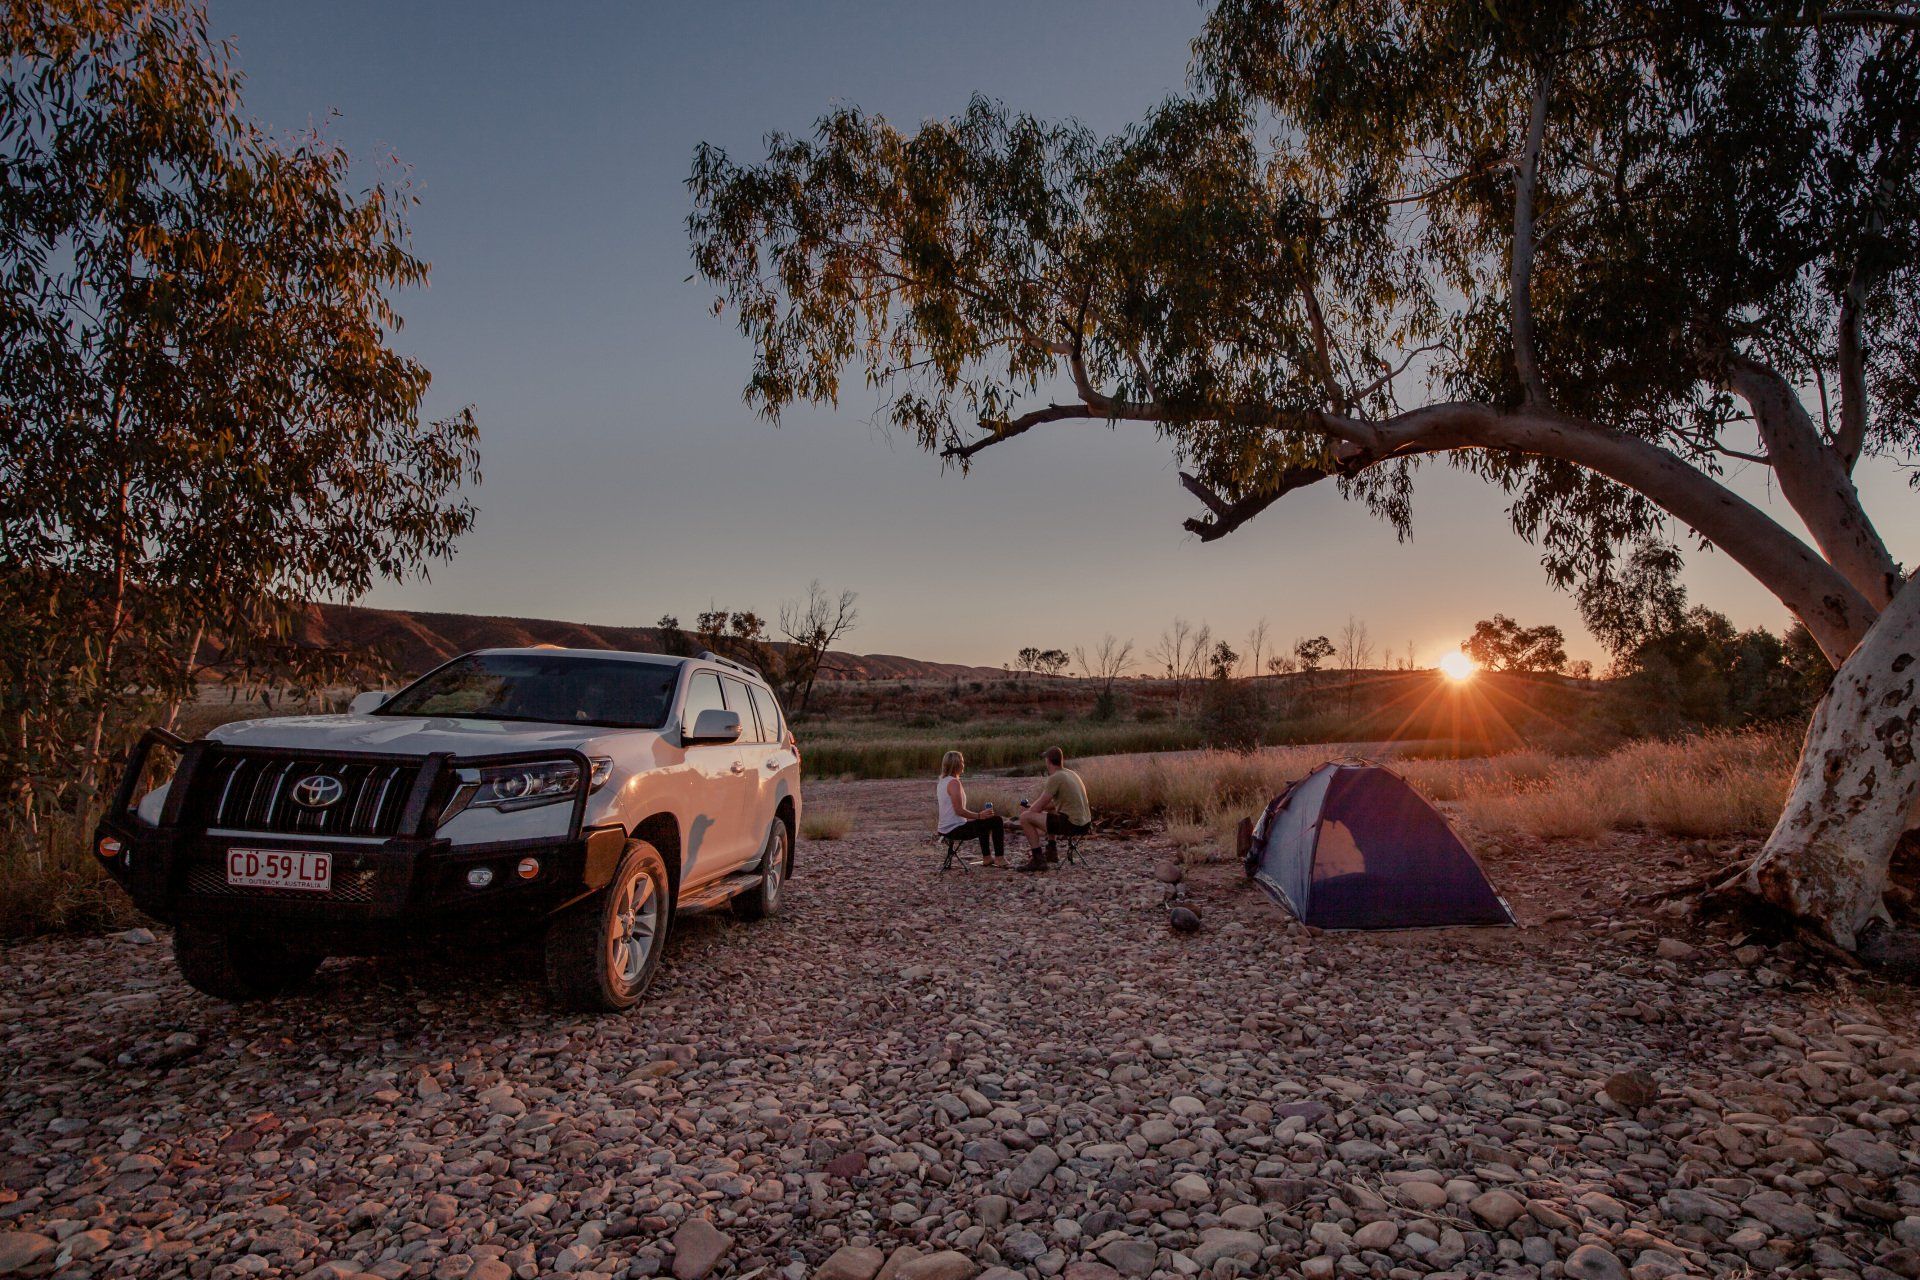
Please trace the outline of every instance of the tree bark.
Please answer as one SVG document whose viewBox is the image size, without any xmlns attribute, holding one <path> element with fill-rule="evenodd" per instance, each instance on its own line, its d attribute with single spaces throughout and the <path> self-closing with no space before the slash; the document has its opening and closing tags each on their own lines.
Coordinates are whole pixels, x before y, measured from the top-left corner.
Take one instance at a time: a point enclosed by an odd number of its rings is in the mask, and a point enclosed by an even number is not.
<svg viewBox="0 0 1920 1280">
<path fill-rule="evenodd" d="M 1854 949 L 1860 932 L 1870 921 L 1887 917 L 1883 897 L 1893 850 L 1910 823 L 1920 788 L 1920 578 L 1910 578 L 1839 670 L 1812 719 L 1786 807 L 1762 852 L 1745 874 L 1743 888 L 1809 923 L 1842 947 Z"/>
</svg>

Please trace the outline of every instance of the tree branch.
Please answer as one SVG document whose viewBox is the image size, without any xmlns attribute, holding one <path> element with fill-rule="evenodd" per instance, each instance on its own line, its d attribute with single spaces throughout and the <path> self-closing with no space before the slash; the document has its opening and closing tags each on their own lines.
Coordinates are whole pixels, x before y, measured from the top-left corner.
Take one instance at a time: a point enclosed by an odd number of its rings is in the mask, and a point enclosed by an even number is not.
<svg viewBox="0 0 1920 1280">
<path fill-rule="evenodd" d="M 1736 354 L 1728 360 L 1728 380 L 1732 390 L 1750 405 L 1784 497 L 1800 516 L 1830 563 L 1876 610 L 1886 607 L 1903 583 L 1897 565 L 1864 510 L 1839 448 L 1827 446 L 1796 392 L 1781 373 L 1759 362 Z"/>
<path fill-rule="evenodd" d="M 1866 289 L 1862 269 L 1856 265 L 1842 293 L 1838 320 L 1837 351 L 1840 398 L 1840 428 L 1832 445 L 1846 474 L 1851 475 L 1864 447 L 1866 428 L 1866 405 L 1867 395 L 1861 334 L 1861 315 Z"/>
<path fill-rule="evenodd" d="M 980 424 L 992 433 L 963 445 L 959 444 L 950 445 L 942 450 L 942 458 L 966 460 L 988 447 L 1024 433 L 1035 426 L 1050 422 L 1078 418 L 1091 418 L 1097 416 L 1093 407 L 1084 404 L 1066 405 L 1054 404 L 1005 422 Z"/>
<path fill-rule="evenodd" d="M 1760 29 L 1810 27 L 1835 25 L 1889 26 L 1920 29 L 1920 14 L 1899 11 L 1860 9 L 1831 9 L 1807 15 L 1769 18 L 1723 19 L 1721 25 L 1735 28 Z"/>
<path fill-rule="evenodd" d="M 1525 145 L 1517 168 L 1513 222 L 1513 241 L 1510 263 L 1510 296 L 1514 362 L 1527 404 L 1544 406 L 1548 398 L 1537 360 L 1529 283 L 1534 249 L 1534 208 L 1539 165 L 1543 144 L 1552 74 L 1549 65 L 1542 65 L 1533 92 Z"/>
</svg>

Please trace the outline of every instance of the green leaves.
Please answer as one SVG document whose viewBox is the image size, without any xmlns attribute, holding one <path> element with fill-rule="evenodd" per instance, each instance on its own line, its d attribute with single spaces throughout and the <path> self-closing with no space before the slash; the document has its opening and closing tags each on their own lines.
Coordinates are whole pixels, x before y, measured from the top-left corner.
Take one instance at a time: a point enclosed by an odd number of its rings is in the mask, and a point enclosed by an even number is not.
<svg viewBox="0 0 1920 1280">
<path fill-rule="evenodd" d="M 402 177 L 355 191 L 346 154 L 321 136 L 271 137 L 240 115 L 240 80 L 194 6 L 100 1 L 90 5 L 16 4 L 0 23 L 6 70 L 0 101 L 0 344 L 0 423 L 0 566 L 36 616 L 41 656 L 73 673 L 63 695 L 90 707 L 94 754 L 111 745 L 106 708 L 119 700 L 189 695 L 205 650 L 262 675 L 302 682 L 324 678 L 293 633 L 305 601 L 359 596 L 378 579 L 406 577 L 447 556 L 474 516 L 461 488 L 479 480 L 473 412 L 422 421 L 429 372 L 392 348 L 394 291 L 425 283 L 428 265 L 410 252 L 405 214 L 414 200 Z M 11 669 L 3 742 L 10 762 L 23 758 L 11 709 L 39 692 Z M 64 630 L 96 638 L 60 658 L 52 641 Z"/>
</svg>

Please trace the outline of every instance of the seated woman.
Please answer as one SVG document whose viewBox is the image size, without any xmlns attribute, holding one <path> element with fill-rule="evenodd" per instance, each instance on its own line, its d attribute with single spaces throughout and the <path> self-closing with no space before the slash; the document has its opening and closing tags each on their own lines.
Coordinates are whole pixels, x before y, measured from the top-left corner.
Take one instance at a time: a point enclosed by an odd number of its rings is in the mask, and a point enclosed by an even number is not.
<svg viewBox="0 0 1920 1280">
<path fill-rule="evenodd" d="M 942 837 L 956 839 L 979 839 L 983 865 L 991 867 L 1004 866 L 1004 819 L 994 812 L 991 802 L 979 810 L 969 809 L 961 778 L 965 765 L 963 754 L 956 750 L 948 750 L 943 757 L 940 778 L 936 785 L 938 821 L 937 830 Z"/>
</svg>

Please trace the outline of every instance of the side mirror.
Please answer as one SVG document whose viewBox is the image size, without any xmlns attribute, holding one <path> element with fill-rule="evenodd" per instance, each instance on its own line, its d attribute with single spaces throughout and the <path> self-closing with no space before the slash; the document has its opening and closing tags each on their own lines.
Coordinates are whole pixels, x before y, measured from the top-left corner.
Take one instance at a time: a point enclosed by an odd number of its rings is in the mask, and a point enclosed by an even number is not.
<svg viewBox="0 0 1920 1280">
<path fill-rule="evenodd" d="M 370 714 L 384 705 L 392 697 L 389 693 L 381 691 L 367 691 L 356 695 L 351 701 L 348 709 L 350 714 L 361 715 Z"/>
<path fill-rule="evenodd" d="M 741 717 L 737 712 L 711 708 L 700 712 L 691 731 L 682 733 L 682 746 L 725 744 L 730 744 L 738 741 L 742 732 Z"/>
</svg>

